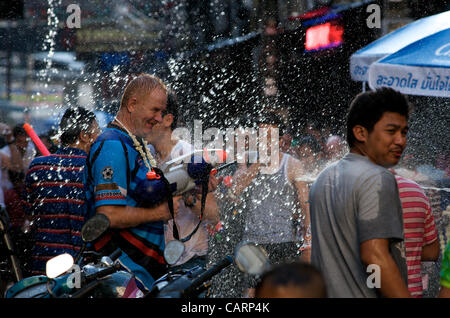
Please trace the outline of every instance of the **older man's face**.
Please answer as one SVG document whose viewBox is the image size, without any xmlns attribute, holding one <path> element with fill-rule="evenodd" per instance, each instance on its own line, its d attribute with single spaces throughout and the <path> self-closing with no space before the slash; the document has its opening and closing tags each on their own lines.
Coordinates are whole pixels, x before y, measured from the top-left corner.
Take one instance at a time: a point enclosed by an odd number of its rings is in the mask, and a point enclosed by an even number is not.
<svg viewBox="0 0 450 318">
<path fill-rule="evenodd" d="M 141 96 L 136 97 L 136 106 L 131 115 L 131 125 L 134 129 L 134 133 L 138 136 L 145 138 L 150 134 L 154 126 L 162 121 L 162 112 L 166 109 L 167 99 L 167 95 L 166 91 L 161 88 L 154 88 L 149 94 Z"/>
</svg>

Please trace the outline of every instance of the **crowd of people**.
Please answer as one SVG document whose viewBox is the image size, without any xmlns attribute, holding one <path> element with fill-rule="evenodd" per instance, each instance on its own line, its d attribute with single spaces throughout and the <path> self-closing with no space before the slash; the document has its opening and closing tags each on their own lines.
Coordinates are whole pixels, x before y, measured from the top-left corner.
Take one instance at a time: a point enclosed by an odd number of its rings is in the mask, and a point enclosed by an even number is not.
<svg viewBox="0 0 450 318">
<path fill-rule="evenodd" d="M 192 190 L 179 196 L 168 195 L 160 166 L 195 149 L 189 142 L 172 138 L 173 132 L 181 121 L 176 93 L 155 75 L 142 74 L 131 80 L 125 88 L 116 117 L 102 132 L 93 112 L 81 107 L 67 108 L 57 130 L 40 137 L 52 154 L 44 157 L 36 151 L 21 124 L 12 129 L 1 123 L 3 149 L 0 149 L 1 179 L 0 203 L 9 215 L 12 235 L 20 255 L 25 275 L 44 274 L 46 261 L 59 254 L 68 253 L 76 257 L 82 246 L 81 229 L 85 221 L 97 213 L 106 215 L 110 222 L 110 230 L 90 247 L 105 255 L 120 247 L 122 254 L 118 260 L 123 269 L 134 273 L 141 291 L 150 291 L 154 281 L 169 271 L 188 269 L 198 265 L 206 268 L 211 251 L 209 238 L 217 232 L 221 225 L 228 231 L 227 216 L 241 213 L 240 241 L 251 241 L 261 246 L 267 251 L 271 266 L 263 275 L 245 280 L 237 294 L 242 297 L 423 297 L 421 261 L 438 261 L 440 254 L 439 238 L 429 199 L 420 185 L 403 173 L 401 168 L 411 171 L 410 166 L 397 168 L 407 144 L 408 122 L 412 107 L 405 96 L 388 88 L 359 94 L 350 105 L 345 136 L 324 133 L 309 123 L 303 131 L 293 133 L 280 116 L 268 110 L 252 123 L 260 128 L 277 128 L 279 133 L 279 153 L 277 168 L 270 174 L 261 172 L 272 162 L 252 162 L 238 163 L 229 170 L 229 179 L 211 173 L 207 183 L 199 184 Z M 450 297 L 449 249 L 448 245 L 442 259 L 441 296 Z M 164 249 L 174 242 L 182 242 L 182 254 L 171 263 L 164 258 Z M 444 165 L 444 178 L 450 178 L 448 167 Z"/>
</svg>

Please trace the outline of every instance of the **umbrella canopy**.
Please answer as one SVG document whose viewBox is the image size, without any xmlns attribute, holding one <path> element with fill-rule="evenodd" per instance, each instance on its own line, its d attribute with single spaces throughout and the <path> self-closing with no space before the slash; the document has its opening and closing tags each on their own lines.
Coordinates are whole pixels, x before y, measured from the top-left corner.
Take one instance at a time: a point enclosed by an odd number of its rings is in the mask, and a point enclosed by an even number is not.
<svg viewBox="0 0 450 318">
<path fill-rule="evenodd" d="M 368 70 L 371 64 L 381 58 L 393 53 L 414 42 L 435 33 L 445 29 L 450 28 L 450 11 L 446 11 L 435 15 L 420 19 L 402 27 L 382 37 L 363 48 L 355 52 L 350 59 L 350 66 L 351 78 L 356 81 L 368 81 Z"/>
<path fill-rule="evenodd" d="M 392 54 L 372 64 L 369 69 L 369 86 L 373 89 L 381 87 L 390 87 L 401 92 L 406 94 L 427 96 L 450 97 L 450 28 L 449 28 L 415 42 Z"/>
</svg>

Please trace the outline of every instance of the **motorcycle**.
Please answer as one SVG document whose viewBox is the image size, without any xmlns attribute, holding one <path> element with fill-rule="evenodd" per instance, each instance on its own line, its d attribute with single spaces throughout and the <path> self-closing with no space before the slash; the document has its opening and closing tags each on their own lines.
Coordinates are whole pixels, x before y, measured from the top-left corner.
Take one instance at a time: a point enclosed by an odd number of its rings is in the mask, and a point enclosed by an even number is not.
<svg viewBox="0 0 450 318">
<path fill-rule="evenodd" d="M 100 298 L 136 298 L 143 295 L 136 286 L 136 282 L 133 274 L 122 270 L 119 264 L 116 260 L 120 257 L 121 251 L 117 250 L 108 256 L 102 256 L 96 252 L 88 251 L 85 252 L 86 246 L 100 237 L 109 227 L 109 220 L 104 214 L 97 214 L 86 222 L 82 229 L 81 234 L 84 243 L 80 251 L 75 260 L 70 254 L 65 254 L 59 255 L 49 260 L 46 265 L 46 275 L 41 275 L 29 277 L 21 280 L 9 288 L 6 292 L 5 298 L 81 298 L 85 297 Z M 92 260 L 80 268 L 82 261 L 87 259 Z"/>
<path fill-rule="evenodd" d="M 0 255 L 2 256 L 0 259 L 0 276 L 2 284 L 7 284 L 11 282 L 17 282 L 23 279 L 23 275 L 20 262 L 18 255 L 17 250 L 12 238 L 11 238 L 9 217 L 4 207 L 0 207 L 0 233 L 2 237 L 2 240 L 0 240 Z M 3 287 L 0 287 L 0 291 L 3 291 Z"/>
<path fill-rule="evenodd" d="M 261 275 L 270 265 L 266 251 L 260 246 L 251 242 L 242 242 L 234 249 L 234 256 L 228 255 L 217 263 L 212 266 L 208 269 L 205 269 L 200 266 L 196 266 L 190 269 L 174 272 L 170 272 L 163 276 L 155 282 L 152 289 L 144 298 L 150 297 L 153 298 L 196 298 L 210 287 L 211 283 L 211 278 L 218 274 L 224 269 L 234 263 L 236 264 L 241 271 L 251 275 Z"/>
<path fill-rule="evenodd" d="M 196 266 L 191 269 L 173 272 L 169 272 L 156 280 L 150 292 L 145 293 L 138 288 L 133 274 L 122 270 L 117 258 L 122 254 L 118 249 L 108 256 L 104 256 L 92 251 L 85 251 L 87 245 L 100 237 L 109 227 L 109 220 L 104 214 L 97 214 L 86 222 L 82 229 L 81 233 L 84 244 L 75 260 L 68 254 L 59 255 L 49 260 L 46 265 L 46 275 L 33 276 L 21 280 L 9 288 L 6 293 L 5 298 L 81 298 L 85 297 L 96 298 L 192 298 L 197 297 L 210 286 L 210 279 L 234 262 L 239 269 L 252 275 L 261 274 L 269 265 L 267 254 L 261 246 L 248 242 L 243 242 L 237 246 L 233 256 L 228 255 L 221 261 L 207 269 Z M 80 265 L 84 259 L 95 259 L 89 262 L 80 269 Z M 67 272 L 75 268 L 75 273 Z"/>
</svg>

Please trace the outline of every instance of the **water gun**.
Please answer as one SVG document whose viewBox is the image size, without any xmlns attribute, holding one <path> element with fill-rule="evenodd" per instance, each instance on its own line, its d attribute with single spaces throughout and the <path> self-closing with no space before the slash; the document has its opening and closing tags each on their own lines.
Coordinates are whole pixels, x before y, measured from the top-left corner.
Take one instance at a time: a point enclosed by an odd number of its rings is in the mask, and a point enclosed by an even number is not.
<svg viewBox="0 0 450 318">
<path fill-rule="evenodd" d="M 173 196 L 181 195 L 193 189 L 198 185 L 201 185 L 211 175 L 215 175 L 221 170 L 235 163 L 236 162 L 227 163 L 220 165 L 217 163 L 226 161 L 226 152 L 219 149 L 213 149 L 209 150 L 197 150 L 183 156 L 174 159 L 167 162 L 160 167 L 173 190 Z M 215 152 L 220 159 L 216 161 L 212 160 L 208 153 Z"/>
<path fill-rule="evenodd" d="M 36 146 L 42 154 L 44 156 L 48 156 L 51 154 L 38 136 L 35 132 L 31 125 L 27 123 L 26 122 L 23 126 L 24 129 Z"/>
<path fill-rule="evenodd" d="M 149 207 L 154 206 L 168 199 L 169 192 L 173 196 L 180 196 L 192 190 L 201 185 L 204 192 L 203 197 L 207 191 L 209 176 L 217 174 L 221 170 L 235 163 L 235 162 L 218 165 L 219 162 L 224 162 L 226 158 L 226 152 L 222 150 L 197 150 L 169 161 L 163 164 L 158 168 L 153 168 L 155 177 L 151 179 L 145 179 L 138 182 L 134 194 L 136 200 L 143 207 Z M 205 152 L 217 152 L 221 160 L 213 160 Z M 160 178 L 162 174 L 165 178 Z"/>
</svg>

